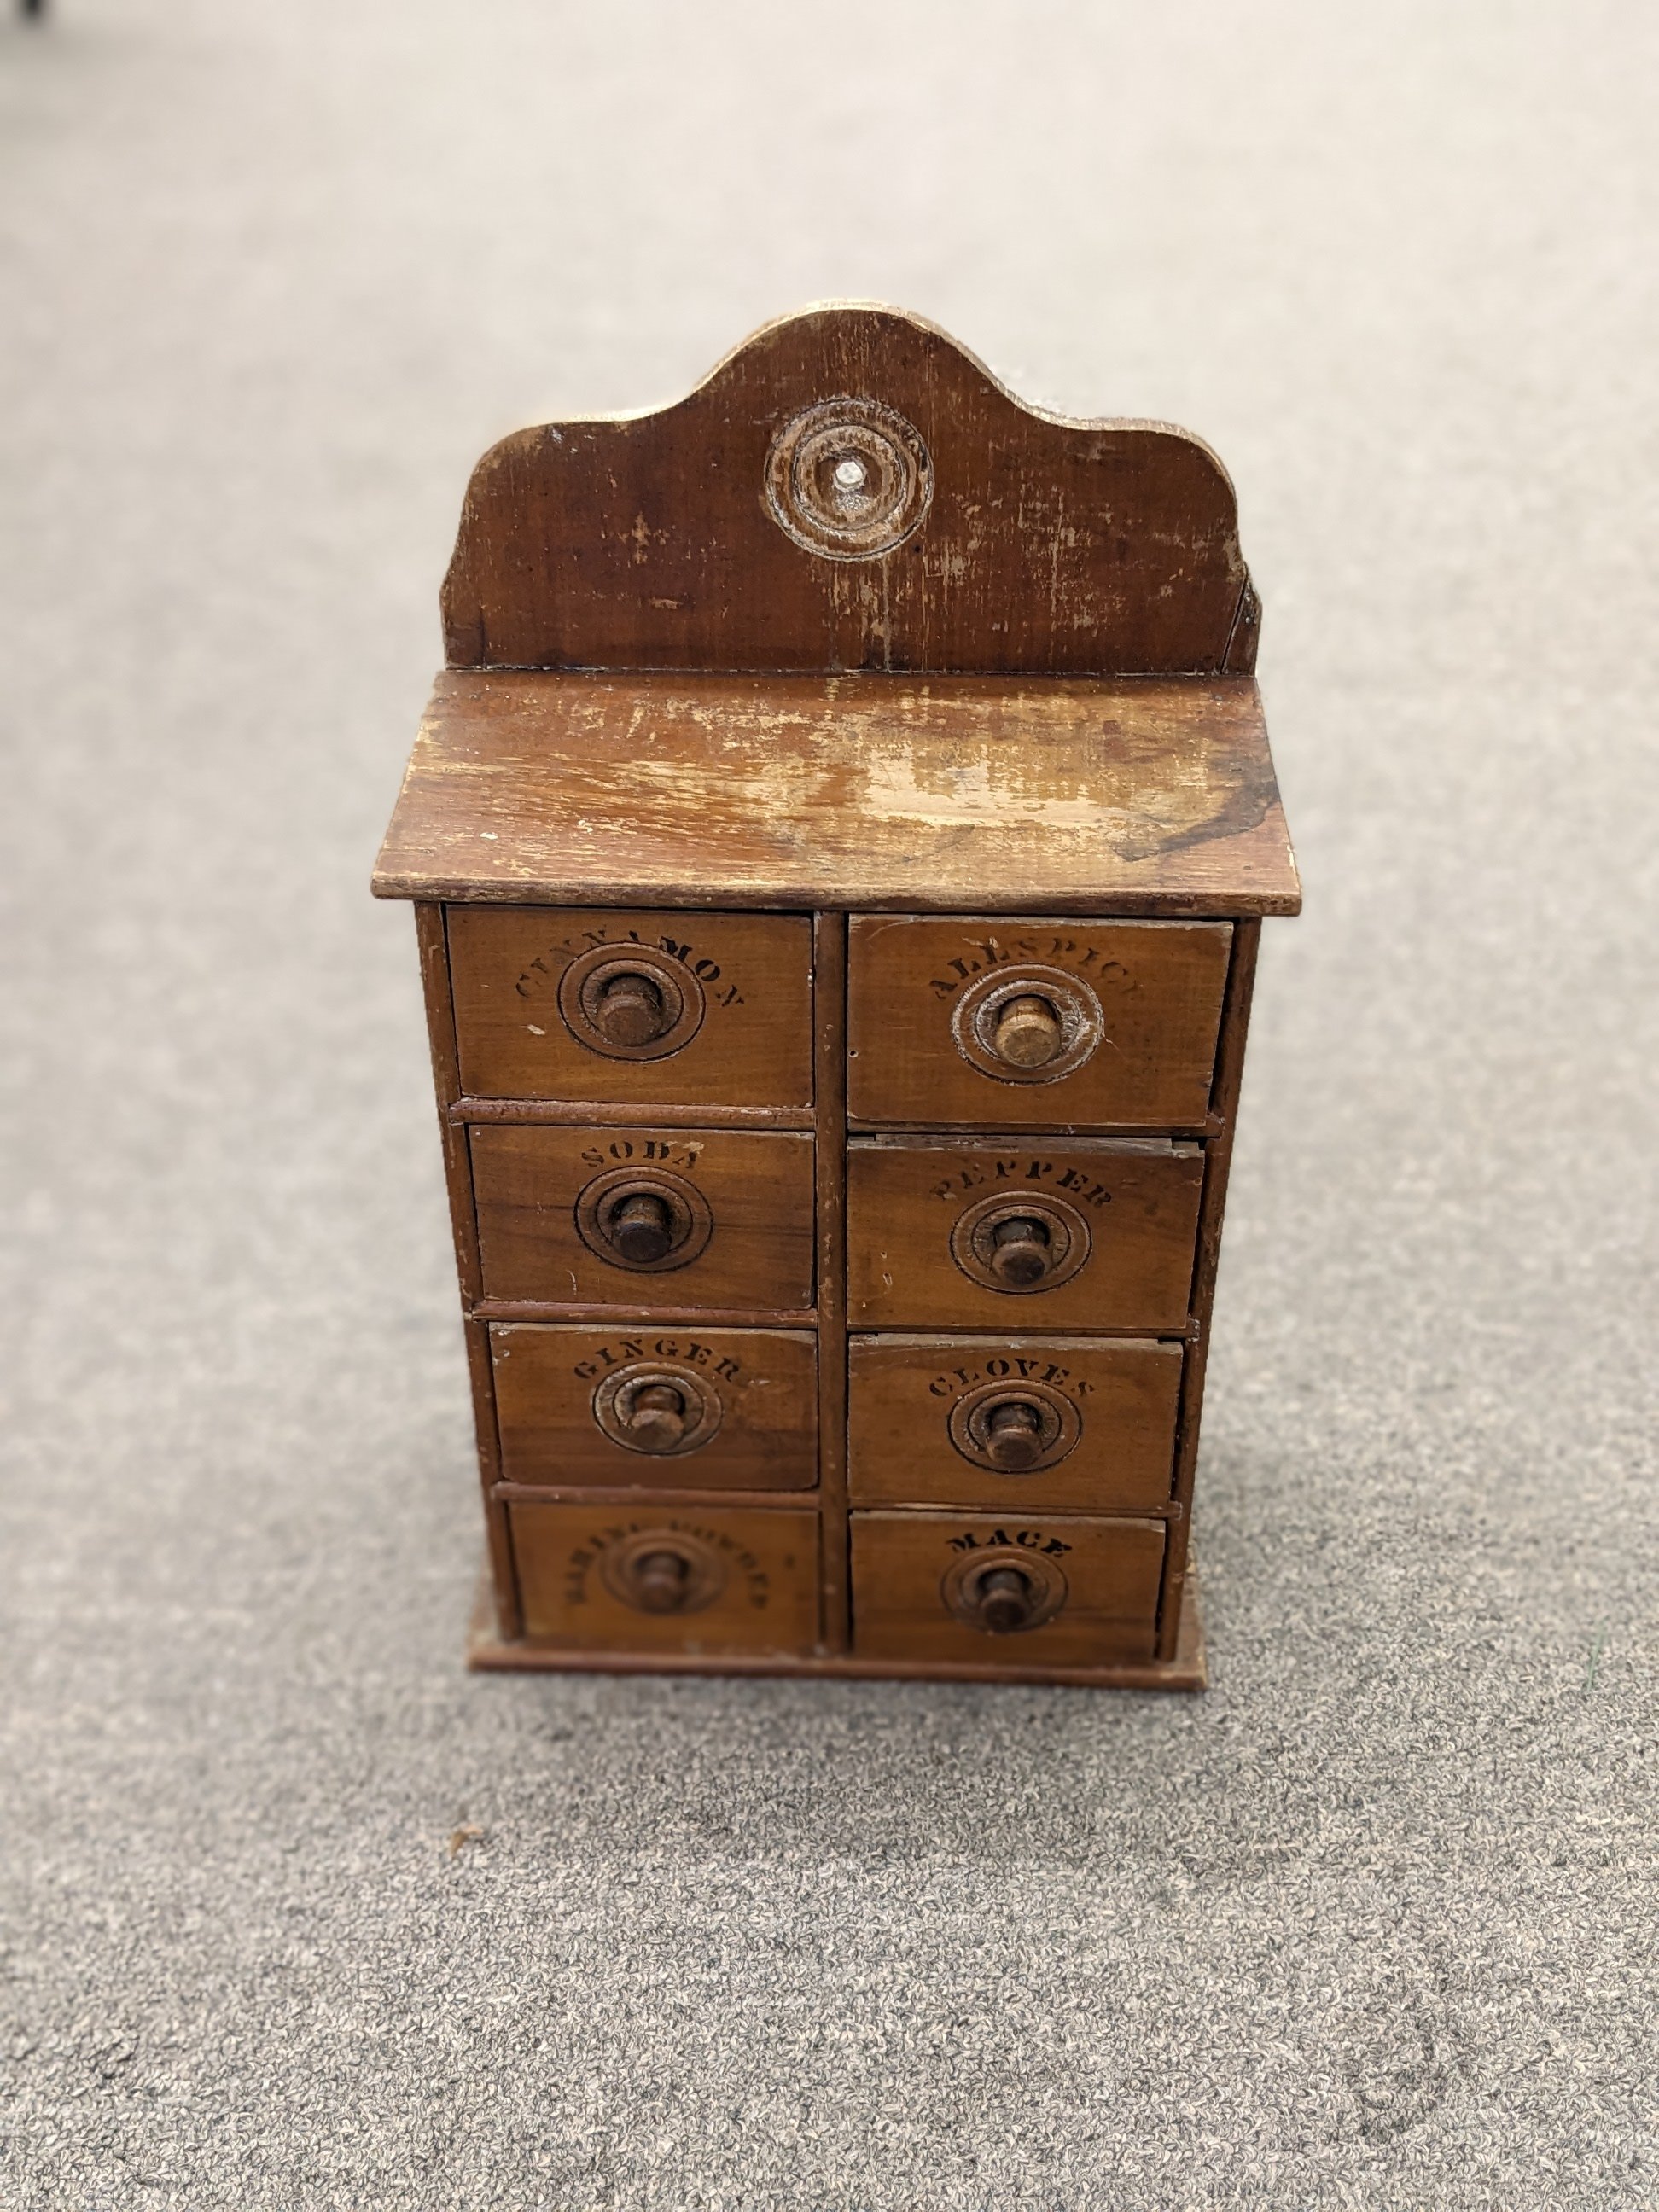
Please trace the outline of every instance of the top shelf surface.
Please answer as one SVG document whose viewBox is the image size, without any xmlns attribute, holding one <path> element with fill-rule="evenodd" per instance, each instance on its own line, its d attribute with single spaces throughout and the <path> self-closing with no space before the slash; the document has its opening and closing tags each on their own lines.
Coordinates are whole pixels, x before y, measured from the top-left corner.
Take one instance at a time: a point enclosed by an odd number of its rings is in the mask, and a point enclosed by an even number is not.
<svg viewBox="0 0 1659 2212">
<path fill-rule="evenodd" d="M 438 678 L 373 881 L 380 897 L 506 902 L 1183 916 L 1294 915 L 1301 901 L 1255 680 L 1246 676 L 1094 678 L 557 672 L 450 668 Z"/>
</svg>

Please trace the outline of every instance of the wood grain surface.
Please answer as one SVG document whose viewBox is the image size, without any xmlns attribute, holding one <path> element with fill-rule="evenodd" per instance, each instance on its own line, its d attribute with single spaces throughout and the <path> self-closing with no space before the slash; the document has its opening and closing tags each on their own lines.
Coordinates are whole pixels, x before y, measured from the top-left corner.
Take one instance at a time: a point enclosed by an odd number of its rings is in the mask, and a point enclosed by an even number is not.
<svg viewBox="0 0 1659 2212">
<path fill-rule="evenodd" d="M 472 1398 L 478 1467 L 495 1598 L 495 1626 L 508 1638 L 520 1632 L 517 1596 L 505 1512 L 492 1493 L 500 1475 L 498 1435 L 486 1333 L 470 1312 L 482 1289 L 476 1218 L 465 1131 L 452 1119 L 459 1085 L 455 1027 L 442 909 L 424 902 L 413 908 Z"/>
<path fill-rule="evenodd" d="M 373 887 L 380 896 L 611 905 L 1158 915 L 1295 913 L 1301 900 L 1255 683 L 1246 677 L 1124 682 L 519 674 L 451 671 L 438 677 L 378 864 Z"/>
<path fill-rule="evenodd" d="M 1175 1499 L 1182 1510 L 1171 1523 L 1161 1602 L 1158 1654 L 1164 1658 L 1174 1653 L 1181 1630 L 1182 1595 L 1187 1573 L 1200 1430 L 1226 1195 L 1237 1116 L 1261 934 L 1261 922 L 1245 920 L 1237 926 L 1219 1042 L 1212 1104 L 1218 1118 L 1217 1135 L 1206 1146 L 1205 1182 L 1200 1217 L 1192 1303 L 1198 1329 L 1183 1376 L 1175 1472 Z"/>
<path fill-rule="evenodd" d="M 470 482 L 442 599 L 447 658 L 453 666 L 1209 673 L 1253 667 L 1258 611 L 1239 549 L 1234 490 L 1216 454 L 1192 434 L 1160 422 L 1067 419 L 1021 405 L 963 347 L 921 319 L 879 307 L 828 305 L 776 321 L 751 335 L 684 400 L 651 415 L 538 425 L 505 438 L 482 458 Z M 914 446 L 927 490 L 903 542 L 865 558 L 829 557 L 791 532 L 774 499 L 771 459 L 777 440 L 806 411 L 838 400 L 848 421 L 872 408 L 896 415 L 898 442 Z"/>
<path fill-rule="evenodd" d="M 850 1342 L 848 1384 L 849 1490 L 854 1506 L 943 1504 L 1019 1512 L 1149 1512 L 1169 1505 L 1183 1348 L 1178 1342 L 1011 1334 L 1006 1337 L 859 1336 Z M 1013 1392 L 1032 1385 L 1070 1402 L 1077 1419 L 1077 1440 L 1059 1462 L 1030 1473 L 1008 1472 L 978 1465 L 952 1442 L 951 1413 L 983 1393 Z"/>
<path fill-rule="evenodd" d="M 1164 1526 L 1154 1519 L 1105 1521 L 1011 1512 L 994 1516 L 946 1513 L 857 1512 L 852 1517 L 854 1650 L 861 1657 L 1081 1666 L 1152 1657 Z M 989 1552 L 1016 1566 L 1025 1554 L 1055 1558 L 1065 1578 L 1066 1599 L 1054 1617 L 1028 1631 L 997 1636 L 957 1619 L 941 1595 L 945 1578 L 957 1561 Z"/>
<path fill-rule="evenodd" d="M 811 924 L 805 916 L 702 914 L 658 910 L 451 906 L 447 914 L 462 1089 L 472 1097 L 647 1104 L 807 1107 L 812 1096 Z M 623 959 L 635 941 L 665 967 L 701 1015 L 687 1042 L 662 1057 L 629 1058 L 606 1053 L 569 1022 L 562 1009 L 561 982 L 573 964 L 613 944 Z"/>
<path fill-rule="evenodd" d="M 847 1398 L 846 1172 L 845 1135 L 847 924 L 842 914 L 823 914 L 815 918 L 815 1082 L 818 1124 L 816 1164 L 818 1246 L 817 1284 L 819 1407 L 819 1500 L 822 1517 L 823 1641 L 828 1653 L 844 1656 L 849 1640 L 846 1405 Z"/>
<path fill-rule="evenodd" d="M 1301 900 L 1252 671 L 1261 611 L 1240 555 L 1231 485 L 1202 442 L 1161 423 L 1065 421 L 1024 406 L 943 332 L 890 309 L 817 308 L 757 332 L 684 402 L 651 416 L 549 425 L 502 441 L 475 471 L 443 599 L 447 652 L 375 872 L 376 894 L 417 901 L 490 1529 L 500 1644 L 536 1663 L 961 1673 L 976 1679 L 1198 1681 L 1184 1552 L 1210 1299 L 1256 927 Z M 948 1573 L 949 1559 L 1037 1545 L 1049 1564 L 1038 1575 Z"/>
<path fill-rule="evenodd" d="M 814 1512 L 683 1504 L 671 1498 L 628 1505 L 514 1501 L 507 1506 L 522 1599 L 526 1636 L 540 1644 L 596 1650 L 694 1655 L 726 1652 L 807 1652 L 817 1642 L 818 1610 L 817 1523 Z M 712 1601 L 691 1613 L 652 1613 L 617 1596 L 605 1578 L 605 1555 L 646 1544 L 654 1536 L 670 1548 L 680 1538 L 717 1559 L 721 1583 Z"/>
<path fill-rule="evenodd" d="M 1204 1164 L 1201 1146 L 1138 1139 L 1042 1139 L 1028 1133 L 1002 1141 L 978 1138 L 954 1145 L 922 1139 L 859 1139 L 848 1152 L 849 1323 L 855 1331 L 874 1328 L 1050 1331 L 1103 1329 L 1148 1334 L 1182 1329 L 1187 1320 Z M 1077 1273 L 1051 1287 L 1023 1292 L 985 1287 L 963 1272 L 952 1255 L 951 1233 L 963 1209 L 1006 1194 L 1011 1204 L 1051 1194 L 1074 1206 L 1090 1226 L 1090 1255 Z"/>
<path fill-rule="evenodd" d="M 854 1120 L 948 1126 L 1201 1130 L 1207 1112 L 1231 931 L 1226 923 L 883 916 L 854 916 L 848 935 L 848 1112 Z M 1017 989 L 1024 976 L 1036 994 L 1066 978 L 1102 1024 L 1098 1042 L 1081 1065 L 1051 1079 L 1024 1080 L 975 1063 L 959 1046 L 957 1031 L 973 992 Z"/>
<path fill-rule="evenodd" d="M 663 1673 L 702 1677 L 723 1675 L 826 1680 L 902 1680 L 937 1682 L 1061 1684 L 1079 1687 L 1196 1693 L 1208 1686 L 1208 1669 L 1198 1577 L 1189 1574 L 1179 1608 L 1179 1637 L 1171 1659 L 1109 1661 L 1100 1666 L 1022 1665 L 1003 1659 L 988 1664 L 923 1659 L 861 1658 L 854 1653 L 763 1651 L 690 1654 L 684 1651 L 616 1652 L 537 1644 L 503 1638 L 495 1622 L 487 1577 L 479 1584 L 467 1638 L 466 1662 L 468 1668 L 486 1672 Z"/>
<path fill-rule="evenodd" d="M 656 1139 L 639 1129 L 493 1125 L 470 1132 L 484 1290 L 489 1299 L 612 1308 L 632 1316 L 685 1311 L 799 1312 L 812 1304 L 815 1238 L 813 1140 L 807 1134 L 674 1129 Z M 659 1271 L 623 1267 L 591 1249 L 577 1231 L 576 1203 L 596 1178 L 624 1170 L 678 1177 L 703 1195 L 714 1223 L 702 1252 L 684 1264 Z"/>
<path fill-rule="evenodd" d="M 522 1486 L 635 1486 L 659 1490 L 810 1489 L 817 1480 L 817 1380 L 815 1341 L 811 1334 L 620 1325 L 605 1330 L 573 1326 L 494 1323 L 489 1330 L 503 1480 Z M 641 1373 L 679 1382 L 688 1400 L 708 1393 L 718 1407 L 718 1425 L 690 1451 L 671 1454 L 632 1449 L 600 1420 L 599 1395 L 608 1380 Z"/>
</svg>

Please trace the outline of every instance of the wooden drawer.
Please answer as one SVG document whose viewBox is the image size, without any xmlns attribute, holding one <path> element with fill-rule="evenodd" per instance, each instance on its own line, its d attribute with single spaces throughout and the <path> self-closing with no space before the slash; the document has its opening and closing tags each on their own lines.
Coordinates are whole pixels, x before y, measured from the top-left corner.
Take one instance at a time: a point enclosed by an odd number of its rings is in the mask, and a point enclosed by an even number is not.
<svg viewBox="0 0 1659 2212">
<path fill-rule="evenodd" d="M 1000 1128 L 1067 1127 L 1197 1131 L 1205 1123 L 1231 948 L 1231 924 L 1211 921 L 1034 921 L 856 915 L 849 924 L 848 1114 L 857 1121 Z"/>
<path fill-rule="evenodd" d="M 802 1312 L 812 1304 L 814 1274 L 813 1139 L 793 1133 L 619 1130 L 594 1127 L 489 1125 L 472 1128 L 471 1140 L 484 1292 L 491 1299 L 612 1306 L 630 1312 L 676 1310 Z"/>
<path fill-rule="evenodd" d="M 804 916 L 477 906 L 449 907 L 447 922 L 462 1090 L 471 1097 L 634 1103 L 808 1106 L 811 1099 L 811 923 Z"/>
<path fill-rule="evenodd" d="M 964 1338 L 897 1335 L 854 1338 L 849 1347 L 849 1492 L 854 1505 L 944 1504 L 1019 1513 L 1132 1511 L 1160 1509 L 1170 1498 L 1183 1350 L 1177 1342 L 1056 1337 Z"/>
<path fill-rule="evenodd" d="M 489 1331 L 503 1477 L 520 1484 L 676 1486 L 700 1489 L 810 1489 L 817 1481 L 817 1370 L 815 1339 L 809 1333 L 685 1328 L 597 1329 L 562 1325 L 495 1323 Z"/>
<path fill-rule="evenodd" d="M 507 1508 L 526 1637 L 534 1643 L 574 1649 L 650 1653 L 806 1652 L 817 1639 L 817 1522 L 813 1511 L 735 1507 L 684 1508 L 668 1498 L 628 1507 L 516 1500 Z"/>
<path fill-rule="evenodd" d="M 1007 1329 L 1016 1320 L 1027 1330 L 1095 1327 L 1152 1334 L 1178 1330 L 1186 1324 L 1205 1160 L 1201 1146 L 1143 1139 L 968 1140 L 951 1146 L 915 1138 L 855 1139 L 848 1152 L 849 1323 L 855 1328 Z"/>
<path fill-rule="evenodd" d="M 1083 1666 L 1152 1657 L 1165 1536 L 1164 1523 L 1152 1520 L 1109 1521 L 1063 1516 L 977 1516 L 940 1513 L 861 1512 L 852 1516 L 854 1650 L 860 1658 L 951 1661 L 1002 1667 Z"/>
</svg>

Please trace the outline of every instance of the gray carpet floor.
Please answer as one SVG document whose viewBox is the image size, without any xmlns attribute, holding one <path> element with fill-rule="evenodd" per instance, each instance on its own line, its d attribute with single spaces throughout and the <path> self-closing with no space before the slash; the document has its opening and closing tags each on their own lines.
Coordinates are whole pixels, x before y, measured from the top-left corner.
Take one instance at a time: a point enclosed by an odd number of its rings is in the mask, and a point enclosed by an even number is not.
<svg viewBox="0 0 1659 2212">
<path fill-rule="evenodd" d="M 49 26 L 0 25 L 3 683 L 6 1255 L 4 2212 L 1182 2212 L 1230 2207 L 1636 2211 L 1659 2204 L 1652 2114 L 1654 856 L 1656 14 L 1633 1 L 1164 7 L 852 0 L 833 10 L 643 0 L 65 0 Z M 671 398 L 764 315 L 828 295 L 890 298 L 942 320 L 1035 400 L 1188 422 L 1229 460 L 1267 612 L 1262 676 L 1309 896 L 1304 919 L 1269 927 L 1221 1291 L 1198 1516 L 1215 1686 L 1200 1700 L 973 1688 L 466 1677 L 459 1663 L 478 1546 L 466 1402 L 409 915 L 369 903 L 366 878 L 438 647 L 434 599 L 470 461 L 517 422 Z"/>
</svg>

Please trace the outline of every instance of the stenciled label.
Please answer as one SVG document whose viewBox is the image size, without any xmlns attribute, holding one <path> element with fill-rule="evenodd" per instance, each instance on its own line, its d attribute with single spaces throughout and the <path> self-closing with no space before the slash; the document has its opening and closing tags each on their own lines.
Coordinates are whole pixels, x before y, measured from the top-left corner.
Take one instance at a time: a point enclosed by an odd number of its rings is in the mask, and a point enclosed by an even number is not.
<svg viewBox="0 0 1659 2212">
<path fill-rule="evenodd" d="M 951 1202 L 979 1190 L 1033 1185 L 1069 1194 L 1078 1202 L 1100 1210 L 1111 1202 L 1111 1194 L 1103 1184 L 1074 1164 L 1029 1155 L 962 1156 L 948 1175 L 932 1186 L 934 1197 Z"/>
<path fill-rule="evenodd" d="M 606 1552 L 637 1536 L 648 1534 L 682 1534 L 720 1553 L 733 1577 L 726 1585 L 727 1594 L 740 1595 L 752 1610 L 764 1610 L 770 1600 L 770 1578 L 757 1553 L 724 1530 L 690 1518 L 676 1518 L 623 1521 L 597 1529 L 573 1547 L 564 1565 L 564 1602 L 574 1609 L 599 1600 L 608 1603 L 612 1601 L 602 1582 L 597 1582 L 595 1571 Z"/>
<path fill-rule="evenodd" d="M 1095 1385 L 1085 1377 L 1077 1377 L 1066 1364 L 1042 1355 L 1009 1352 L 991 1353 L 976 1361 L 958 1365 L 935 1376 L 928 1385 L 930 1395 L 951 1400 L 987 1383 L 1006 1382 L 1033 1382 L 1048 1385 L 1074 1401 L 1094 1393 Z"/>
<path fill-rule="evenodd" d="M 968 1529 L 947 1540 L 949 1547 L 958 1553 L 1000 1548 L 1018 1549 L 1054 1558 L 1069 1553 L 1073 1546 L 1037 1528 L 1017 1528 L 1011 1533 L 1000 1527 L 986 1536 Z"/>
<path fill-rule="evenodd" d="M 1031 963 L 1063 968 L 1114 988 L 1136 990 L 1140 988 L 1122 962 L 1110 956 L 1101 944 L 1068 933 L 1040 932 L 1006 937 L 989 933 L 981 938 L 963 938 L 963 952 L 948 958 L 929 979 L 927 988 L 937 1002 L 946 1002 L 975 979 L 999 969 Z"/>
<path fill-rule="evenodd" d="M 686 1176 L 694 1175 L 703 1148 L 696 1139 L 638 1133 L 616 1136 L 602 1146 L 595 1145 L 584 1148 L 580 1156 L 584 1164 L 597 1170 L 624 1166 L 655 1166 L 669 1168 Z"/>
<path fill-rule="evenodd" d="M 613 1339 L 598 1346 L 572 1366 L 571 1373 L 583 1382 L 593 1381 L 615 1367 L 650 1358 L 672 1362 L 702 1370 L 715 1378 L 737 1382 L 741 1380 L 740 1363 L 733 1357 L 717 1353 L 712 1347 L 692 1335 L 674 1334 L 653 1335 L 646 1333 Z"/>
<path fill-rule="evenodd" d="M 530 1001 L 556 985 L 560 975 L 570 961 L 587 952 L 612 946 L 621 951 L 633 945 L 682 966 L 698 979 L 713 1006 L 729 1006 L 746 1002 L 736 984 L 726 981 L 725 989 L 716 988 L 725 979 L 720 963 L 699 951 L 694 942 L 677 939 L 667 933 L 647 937 L 634 928 L 617 932 L 601 927 L 587 928 L 556 941 L 531 960 L 514 982 L 518 996 Z"/>
</svg>

